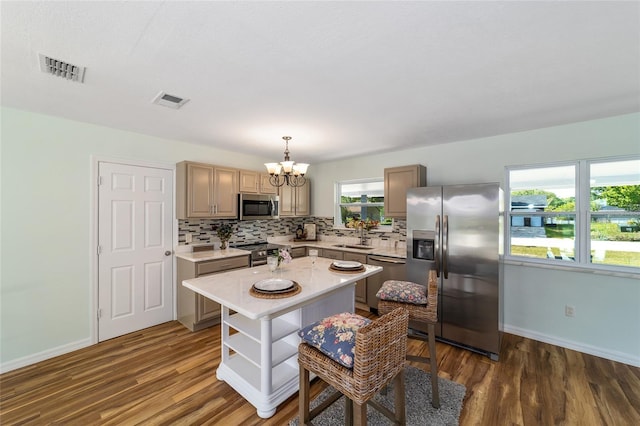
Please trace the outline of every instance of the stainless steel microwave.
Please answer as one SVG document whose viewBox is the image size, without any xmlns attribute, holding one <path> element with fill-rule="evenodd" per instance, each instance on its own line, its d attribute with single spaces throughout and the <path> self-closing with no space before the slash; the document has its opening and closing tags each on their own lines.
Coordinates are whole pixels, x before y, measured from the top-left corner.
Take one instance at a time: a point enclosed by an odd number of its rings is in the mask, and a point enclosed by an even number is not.
<svg viewBox="0 0 640 426">
<path fill-rule="evenodd" d="M 239 220 L 254 220 L 277 219 L 279 218 L 279 197 L 275 195 L 257 194 L 250 194 L 240 193 L 238 197 L 239 201 L 238 210 L 238 216 Z"/>
</svg>

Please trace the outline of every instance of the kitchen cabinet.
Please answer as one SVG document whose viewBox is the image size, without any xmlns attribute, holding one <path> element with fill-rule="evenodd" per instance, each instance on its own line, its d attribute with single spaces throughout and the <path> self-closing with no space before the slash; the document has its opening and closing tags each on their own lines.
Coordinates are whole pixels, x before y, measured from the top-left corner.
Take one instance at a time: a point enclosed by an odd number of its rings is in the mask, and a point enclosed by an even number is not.
<svg viewBox="0 0 640 426">
<path fill-rule="evenodd" d="M 277 194 L 279 188 L 272 186 L 269 182 L 270 174 L 246 170 L 239 170 L 239 191 L 245 193 L 270 194 Z"/>
<path fill-rule="evenodd" d="M 176 169 L 176 215 L 178 219 L 195 218 L 237 218 L 237 196 L 239 189 L 237 169 L 223 167 L 207 164 L 183 161 L 177 164 Z"/>
<path fill-rule="evenodd" d="M 307 248 L 305 247 L 295 247 L 289 249 L 290 254 L 292 258 L 304 257 L 307 256 Z"/>
<path fill-rule="evenodd" d="M 384 169 L 384 209 L 386 218 L 406 218 L 406 194 L 408 188 L 426 186 L 426 167 L 421 165 L 410 165 L 401 167 L 387 168 Z"/>
<path fill-rule="evenodd" d="M 335 260 L 344 260 L 344 253 L 343 251 L 331 249 L 324 248 L 320 250 L 319 251 L 318 256 L 320 257 L 329 258 Z"/>
<path fill-rule="evenodd" d="M 279 215 L 284 217 L 301 216 L 306 216 L 310 215 L 310 187 L 311 183 L 308 178 L 304 186 L 298 187 L 293 187 L 286 185 L 286 184 L 279 188 Z"/>
<path fill-rule="evenodd" d="M 221 309 L 219 304 L 183 286 L 182 281 L 188 279 L 200 277 L 221 272 L 237 269 L 249 267 L 249 255 L 233 257 L 199 262 L 194 262 L 179 258 L 177 260 L 177 308 L 178 320 L 191 331 L 196 331 L 211 326 L 220 322 L 220 317 Z"/>
<path fill-rule="evenodd" d="M 365 304 L 367 303 L 367 278 L 364 278 L 356 282 L 355 293 L 355 301 Z M 354 261 L 359 262 L 363 264 L 367 264 L 367 255 L 363 254 L 348 252 L 343 252 L 343 260 L 348 261 Z"/>
</svg>

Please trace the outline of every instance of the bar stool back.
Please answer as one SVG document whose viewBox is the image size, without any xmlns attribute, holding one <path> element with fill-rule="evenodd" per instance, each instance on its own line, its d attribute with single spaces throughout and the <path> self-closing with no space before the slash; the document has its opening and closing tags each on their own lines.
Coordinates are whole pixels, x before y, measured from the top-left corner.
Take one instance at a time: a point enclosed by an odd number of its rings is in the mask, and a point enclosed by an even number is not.
<svg viewBox="0 0 640 426">
<path fill-rule="evenodd" d="M 438 320 L 437 316 L 438 296 L 438 283 L 435 269 L 428 272 L 428 283 L 426 287 L 412 282 L 406 281 L 389 280 L 384 282 L 377 295 L 380 300 L 378 304 L 378 311 L 381 316 L 398 308 L 405 308 L 409 314 L 409 338 L 417 339 L 428 342 L 429 358 L 407 355 L 409 361 L 430 362 L 430 367 L 432 391 L 432 406 L 438 409 L 440 405 L 437 376 L 437 363 L 435 337 L 435 326 Z M 412 328 L 412 323 L 419 323 L 427 326 L 428 336 Z"/>
</svg>

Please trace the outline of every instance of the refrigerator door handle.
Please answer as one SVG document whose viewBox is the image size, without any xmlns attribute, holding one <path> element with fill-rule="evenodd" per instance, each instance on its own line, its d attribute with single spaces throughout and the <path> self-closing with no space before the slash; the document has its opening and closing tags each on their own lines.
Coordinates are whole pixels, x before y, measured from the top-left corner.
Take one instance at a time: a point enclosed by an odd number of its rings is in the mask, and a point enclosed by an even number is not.
<svg viewBox="0 0 640 426">
<path fill-rule="evenodd" d="M 442 234 L 442 257 L 443 271 L 444 279 L 448 279 L 448 215 L 443 215 Z"/>
<path fill-rule="evenodd" d="M 438 279 L 440 276 L 440 252 L 441 254 L 440 247 L 440 215 L 436 215 L 435 224 L 435 232 L 434 245 L 435 257 L 434 255 L 435 261 L 435 268 Z"/>
</svg>

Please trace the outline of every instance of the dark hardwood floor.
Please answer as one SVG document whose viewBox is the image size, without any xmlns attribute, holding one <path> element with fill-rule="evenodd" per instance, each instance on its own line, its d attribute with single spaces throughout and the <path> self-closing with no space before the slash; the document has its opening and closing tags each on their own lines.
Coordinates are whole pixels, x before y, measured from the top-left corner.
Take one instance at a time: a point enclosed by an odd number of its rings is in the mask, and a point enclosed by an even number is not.
<svg viewBox="0 0 640 426">
<path fill-rule="evenodd" d="M 259 419 L 254 408 L 225 383 L 216 380 L 215 371 L 220 359 L 220 327 L 215 327 L 192 333 L 177 322 L 169 322 L 0 375 L 0 424 L 5 425 L 97 425 L 215 425 L 286 425 L 297 413 L 297 395 L 290 397 L 270 419 Z M 640 369 L 626 365 L 512 335 L 504 334 L 500 362 L 493 362 L 483 356 L 438 342 L 439 376 L 465 385 L 467 389 L 460 421 L 460 425 L 640 425 Z M 426 343 L 410 340 L 409 352 L 416 354 L 426 350 Z M 312 386 L 312 399 L 325 387 L 317 379 Z"/>
</svg>

